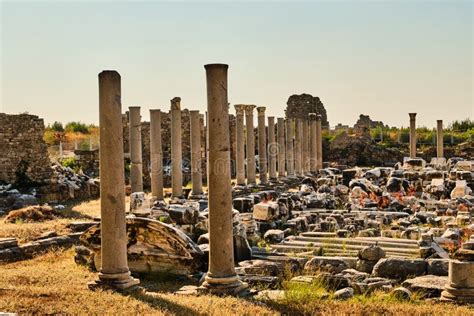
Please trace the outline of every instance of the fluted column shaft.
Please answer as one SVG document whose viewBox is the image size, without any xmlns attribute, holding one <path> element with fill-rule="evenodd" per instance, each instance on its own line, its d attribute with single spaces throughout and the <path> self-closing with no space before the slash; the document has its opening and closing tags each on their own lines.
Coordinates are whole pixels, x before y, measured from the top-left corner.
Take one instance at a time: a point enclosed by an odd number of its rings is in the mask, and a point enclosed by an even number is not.
<svg viewBox="0 0 474 316">
<path fill-rule="evenodd" d="M 181 109 L 180 105 L 181 99 L 178 97 L 176 97 L 171 100 L 171 154 L 172 188 L 172 197 L 180 197 L 183 195 L 182 184 L 182 139 L 181 116 Z"/>
<path fill-rule="evenodd" d="M 150 149 L 151 171 L 150 178 L 151 176 L 151 186 L 152 194 L 153 198 L 161 200 L 163 199 L 163 172 L 162 163 L 163 159 L 162 152 L 161 125 L 161 110 L 150 110 Z"/>
<path fill-rule="evenodd" d="M 409 143 L 410 149 L 410 156 L 411 158 L 415 158 L 416 156 L 416 141 L 417 143 L 416 136 L 416 113 L 409 113 L 410 121 L 410 145 Z"/>
<path fill-rule="evenodd" d="M 140 106 L 134 106 L 129 108 L 129 132 L 130 158 L 131 162 L 130 169 L 130 176 L 131 192 L 143 192 L 142 162 L 142 146 L 141 127 L 141 123 Z"/>
<path fill-rule="evenodd" d="M 191 195 L 203 195 L 202 184 L 202 177 L 201 154 L 201 128 L 200 115 L 198 110 L 191 110 L 190 113 L 190 125 L 191 159 L 191 166 L 192 188 Z"/>
<path fill-rule="evenodd" d="M 259 164 L 259 171 L 260 183 L 267 183 L 267 165 L 266 138 L 265 115 L 265 107 L 257 107 L 258 119 L 258 142 Z"/>
<path fill-rule="evenodd" d="M 278 176 L 281 177 L 285 177 L 286 173 L 286 164 L 285 166 L 286 161 L 285 132 L 285 123 L 284 118 L 277 118 L 277 127 L 278 149 L 278 153 L 277 151 L 278 159 Z"/>
<path fill-rule="evenodd" d="M 294 171 L 294 149 L 293 138 L 294 140 L 293 123 L 295 121 L 291 118 L 287 118 L 286 121 L 286 163 L 287 175 L 290 176 L 294 176 L 295 172 Z"/>
<path fill-rule="evenodd" d="M 269 116 L 268 119 L 268 147 L 267 145 L 269 172 L 269 178 L 273 180 L 277 178 L 276 166 L 277 156 L 277 145 L 275 137 L 275 122 L 274 117 Z"/>
<path fill-rule="evenodd" d="M 237 104 L 239 105 L 235 105 L 236 113 L 236 169 L 237 185 L 245 185 L 245 144 L 244 121 L 244 116 L 245 106 L 241 104 Z"/>
<path fill-rule="evenodd" d="M 253 111 L 256 106 L 254 105 L 246 105 L 245 109 L 246 127 L 246 150 L 247 172 L 247 184 L 256 184 L 256 175 L 255 154 L 255 140 L 253 118 Z"/>
</svg>

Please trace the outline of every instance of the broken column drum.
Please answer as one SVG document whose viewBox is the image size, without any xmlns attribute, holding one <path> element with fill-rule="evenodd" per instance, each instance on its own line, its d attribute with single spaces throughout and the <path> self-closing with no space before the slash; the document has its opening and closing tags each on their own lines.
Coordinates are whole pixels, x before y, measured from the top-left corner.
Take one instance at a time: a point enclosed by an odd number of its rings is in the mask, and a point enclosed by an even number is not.
<svg viewBox="0 0 474 316">
<path fill-rule="evenodd" d="M 130 176 L 131 192 L 143 192 L 142 162 L 142 148 L 141 127 L 141 123 L 140 106 L 134 106 L 129 108 L 129 123 L 130 145 L 130 159 L 131 163 L 130 168 Z"/>
<path fill-rule="evenodd" d="M 245 147 L 244 124 L 244 117 L 245 105 L 239 104 L 235 105 L 236 115 L 236 169 L 237 185 L 245 185 Z"/>
<path fill-rule="evenodd" d="M 323 164 L 322 139 L 322 128 L 321 123 L 322 125 L 321 115 L 317 113 L 316 118 L 316 146 L 317 144 L 316 151 L 316 168 L 318 171 L 323 168 Z"/>
<path fill-rule="evenodd" d="M 201 129 L 200 116 L 199 111 L 193 109 L 190 113 L 190 126 L 191 160 L 191 165 L 192 187 L 191 196 L 198 196 L 203 194 L 202 185 L 202 179 L 201 156 Z"/>
<path fill-rule="evenodd" d="M 437 120 L 437 158 L 443 158 L 444 156 L 444 146 L 443 125 L 443 121 L 441 120 Z"/>
<path fill-rule="evenodd" d="M 257 107 L 258 119 L 258 142 L 259 164 L 259 172 L 260 182 L 263 183 L 267 182 L 267 165 L 266 138 L 265 115 L 265 107 L 261 106 L 262 107 Z"/>
<path fill-rule="evenodd" d="M 245 105 L 246 127 L 246 138 L 247 140 L 246 145 L 247 145 L 246 149 L 247 171 L 247 184 L 256 184 L 256 176 L 255 153 L 255 140 L 253 118 L 253 111 L 256 106 L 254 105 Z"/>
<path fill-rule="evenodd" d="M 418 113 L 409 113 L 410 120 L 410 124 L 409 145 L 410 158 L 416 158 L 416 141 L 417 143 L 416 136 L 416 114 Z"/>
<path fill-rule="evenodd" d="M 310 135 L 310 145 L 309 143 L 310 151 L 310 158 L 309 156 L 310 164 L 310 172 L 314 172 L 317 171 L 317 134 L 316 117 L 317 119 L 316 113 L 309 113 Z"/>
<path fill-rule="evenodd" d="M 178 97 L 176 97 L 171 100 L 171 161 L 172 183 L 172 197 L 180 197 L 183 195 L 182 182 L 182 140 L 181 117 L 181 110 L 180 103 L 181 99 Z"/>
<path fill-rule="evenodd" d="M 152 109 L 150 112 L 150 149 L 151 171 L 150 177 L 151 179 L 151 185 L 152 197 L 155 199 L 162 200 L 164 196 L 163 195 L 163 170 L 162 166 L 163 160 L 162 150 L 161 129 L 161 111 Z"/>
<path fill-rule="evenodd" d="M 277 118 L 277 131 L 278 145 L 277 149 L 278 165 L 278 177 L 285 177 L 286 173 L 286 168 L 285 164 L 286 160 L 285 153 L 286 155 L 285 140 L 285 123 L 284 118 Z"/>
<path fill-rule="evenodd" d="M 295 124 L 295 170 L 297 175 L 300 176 L 303 174 L 302 167 L 302 120 L 300 119 L 296 119 Z"/>
<path fill-rule="evenodd" d="M 127 261 L 127 240 L 125 214 L 125 199 L 123 149 L 122 117 L 121 108 L 121 79 L 119 73 L 115 71 L 104 71 L 99 74 L 99 110 L 100 140 L 100 180 L 101 226 L 101 262 L 99 276 L 99 280 L 89 284 L 89 288 L 94 289 L 99 287 L 120 290 L 129 290 L 139 284 L 139 280 L 131 277 Z"/>
<path fill-rule="evenodd" d="M 200 289 L 211 293 L 222 294 L 238 294 L 248 286 L 241 282 L 235 271 L 233 248 L 233 216 L 231 186 L 229 124 L 227 93 L 227 65 L 219 64 L 205 65 L 206 72 L 209 126 L 208 131 L 209 149 L 208 191 L 209 199 L 209 269 L 204 282 Z"/>
<path fill-rule="evenodd" d="M 269 178 L 273 180 L 277 178 L 276 168 L 277 152 L 277 144 L 275 138 L 275 122 L 274 117 L 268 117 L 268 144 L 267 148 L 268 158 L 269 174 Z"/>
<path fill-rule="evenodd" d="M 287 118 L 286 121 L 286 163 L 287 175 L 290 176 L 294 176 L 294 149 L 293 140 L 294 136 L 293 127 L 293 121 L 295 121 L 291 118 Z"/>
</svg>

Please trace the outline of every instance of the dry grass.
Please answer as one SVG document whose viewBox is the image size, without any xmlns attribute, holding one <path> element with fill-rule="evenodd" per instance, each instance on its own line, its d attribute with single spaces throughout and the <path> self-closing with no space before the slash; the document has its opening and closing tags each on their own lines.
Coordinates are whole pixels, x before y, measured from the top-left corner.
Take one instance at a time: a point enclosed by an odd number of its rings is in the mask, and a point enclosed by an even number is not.
<svg viewBox="0 0 474 316">
<path fill-rule="evenodd" d="M 304 314 L 335 314 L 339 315 L 344 314 L 359 315 L 376 314 L 399 315 L 404 314 L 413 315 L 428 314 L 440 315 L 444 314 L 459 315 L 474 314 L 473 310 L 466 307 L 442 304 L 432 304 L 419 301 L 412 303 L 400 302 L 393 300 L 384 300 L 377 297 L 370 299 L 358 298 L 344 302 L 322 299 L 308 291 L 296 296 L 289 295 L 284 301 L 263 303 L 239 298 L 206 296 L 179 296 L 170 292 L 185 283 L 175 280 L 154 278 L 142 280 L 143 286 L 151 291 L 157 291 L 155 296 L 126 296 L 109 292 L 90 292 L 86 286 L 87 282 L 95 280 L 97 275 L 75 264 L 73 260 L 73 250 L 51 252 L 29 261 L 8 264 L 0 266 L 2 278 L 0 280 L 0 311 L 34 314 L 116 314 L 193 315 L 201 314 L 212 315 L 266 315 L 286 313 L 293 315 Z"/>
</svg>

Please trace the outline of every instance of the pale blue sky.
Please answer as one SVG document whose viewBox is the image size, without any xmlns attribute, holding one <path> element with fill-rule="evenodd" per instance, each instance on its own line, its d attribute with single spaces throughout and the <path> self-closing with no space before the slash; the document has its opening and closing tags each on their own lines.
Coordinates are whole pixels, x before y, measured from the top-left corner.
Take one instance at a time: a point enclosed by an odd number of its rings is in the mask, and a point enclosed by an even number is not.
<svg viewBox="0 0 474 316">
<path fill-rule="evenodd" d="M 131 1 L 118 3 L 102 1 L 1 2 L 1 102 L 0 111 L 10 113 L 28 112 L 44 118 L 46 122 L 79 120 L 86 123 L 98 122 L 98 97 L 97 74 L 104 69 L 115 69 L 121 73 L 123 111 L 130 105 L 141 105 L 143 119 L 148 119 L 148 109 L 157 108 L 167 111 L 174 96 L 181 96 L 183 107 L 204 111 L 206 106 L 205 74 L 203 64 L 216 62 L 229 64 L 229 99 L 231 103 L 251 103 L 267 106 L 267 115 L 282 116 L 288 97 L 292 94 L 308 93 L 320 97 L 325 105 L 331 125 L 338 123 L 353 124 L 361 112 L 390 125 L 408 125 L 408 112 L 418 112 L 418 124 L 434 127 L 436 118 L 447 122 L 474 116 L 473 77 L 473 1 L 442 1 L 421 1 L 255 2 L 141 2 Z"/>
</svg>

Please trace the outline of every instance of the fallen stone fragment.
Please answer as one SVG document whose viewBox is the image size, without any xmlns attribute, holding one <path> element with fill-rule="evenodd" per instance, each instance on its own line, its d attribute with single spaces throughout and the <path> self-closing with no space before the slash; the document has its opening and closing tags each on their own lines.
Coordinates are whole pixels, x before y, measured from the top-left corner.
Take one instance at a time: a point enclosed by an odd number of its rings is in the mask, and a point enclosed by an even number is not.
<svg viewBox="0 0 474 316">
<path fill-rule="evenodd" d="M 441 293 L 449 283 L 448 277 L 444 276 L 424 275 L 426 276 L 421 276 L 406 280 L 401 284 L 412 291 L 419 291 L 423 296 L 428 297 L 440 297 Z"/>
<path fill-rule="evenodd" d="M 285 235 L 284 231 L 276 229 L 273 229 L 266 231 L 264 235 L 264 239 L 267 243 L 274 244 L 279 243 L 283 241 L 285 237 Z"/>
<path fill-rule="evenodd" d="M 410 276 L 420 276 L 425 274 L 427 270 L 427 262 L 422 259 L 414 259 L 392 258 L 385 258 L 378 261 L 373 270 L 373 275 L 376 276 L 383 277 L 391 279 L 405 279 Z"/>
<path fill-rule="evenodd" d="M 345 287 L 347 288 L 344 288 L 335 292 L 333 296 L 334 299 L 341 300 L 346 300 L 352 298 L 354 295 L 354 289 L 350 287 Z"/>
<path fill-rule="evenodd" d="M 391 295 L 400 300 L 410 300 L 412 293 L 407 288 L 403 287 L 396 287 L 391 293 Z"/>
</svg>

